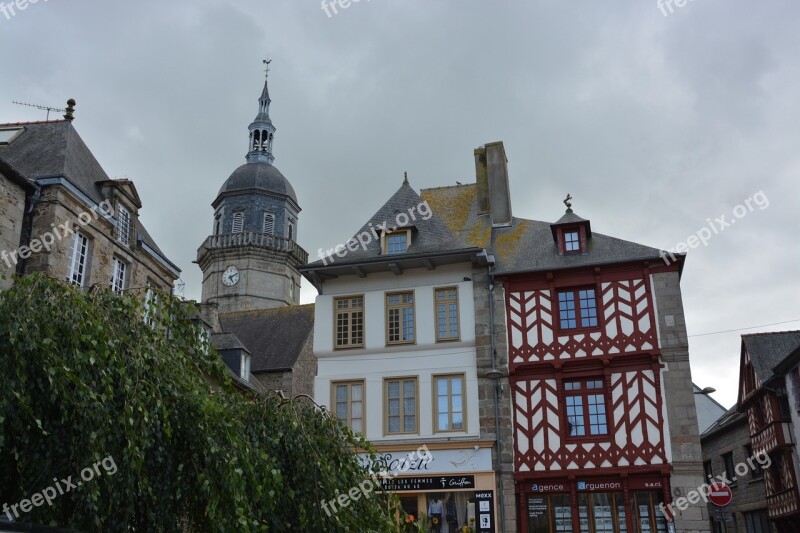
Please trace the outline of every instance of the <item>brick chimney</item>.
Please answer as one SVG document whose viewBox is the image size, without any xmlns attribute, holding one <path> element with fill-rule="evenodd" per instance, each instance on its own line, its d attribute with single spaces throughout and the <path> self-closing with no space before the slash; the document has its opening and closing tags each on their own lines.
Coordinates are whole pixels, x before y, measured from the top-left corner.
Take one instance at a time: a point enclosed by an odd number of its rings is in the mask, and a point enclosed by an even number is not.
<svg viewBox="0 0 800 533">
<path fill-rule="evenodd" d="M 475 157 L 478 204 L 478 214 L 490 214 L 492 227 L 510 226 L 512 222 L 512 212 L 511 208 L 507 158 L 502 140 L 497 142 L 489 143 L 474 150 Z"/>
</svg>

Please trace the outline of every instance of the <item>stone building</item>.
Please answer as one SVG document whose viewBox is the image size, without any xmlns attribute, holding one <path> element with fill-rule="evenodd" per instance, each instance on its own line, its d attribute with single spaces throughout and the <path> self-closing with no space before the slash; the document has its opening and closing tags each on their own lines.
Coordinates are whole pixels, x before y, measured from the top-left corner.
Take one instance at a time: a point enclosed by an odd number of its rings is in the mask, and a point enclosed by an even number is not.
<svg viewBox="0 0 800 533">
<path fill-rule="evenodd" d="M 181 272 L 159 248 L 140 221 L 138 214 L 142 204 L 133 182 L 126 179 L 110 179 L 72 125 L 74 101 L 70 100 L 64 120 L 0 124 L 0 208 L 3 216 L 0 237 L 0 268 L 3 274 L 41 272 L 83 288 L 100 286 L 119 291 L 136 290 L 146 293 L 154 289 L 170 293 Z M 6 279 L 0 287 L 9 286 Z"/>
<path fill-rule="evenodd" d="M 798 459 L 797 441 L 798 413 L 800 406 L 800 372 L 797 368 L 800 361 L 800 331 L 787 331 L 742 335 L 739 399 L 740 409 L 747 414 L 747 420 L 753 452 L 761 456 L 768 455 L 770 464 L 764 471 L 764 477 L 769 518 L 779 533 L 792 533 L 797 531 L 800 518 L 800 463 Z"/>
<path fill-rule="evenodd" d="M 712 533 L 774 533 L 775 528 L 769 523 L 764 475 L 764 468 L 766 461 L 755 460 L 750 438 L 746 413 L 740 411 L 737 404 L 729 410 L 706 430 L 701 436 L 704 474 L 706 478 L 718 480 L 719 475 L 732 482 L 729 485 L 733 494 L 733 500 L 724 516 L 730 515 L 730 520 L 716 520 L 713 507 L 709 504 Z M 739 467 L 740 472 L 745 472 L 743 476 L 736 472 L 737 465 L 745 465 Z"/>
<path fill-rule="evenodd" d="M 267 79 L 265 79 L 255 120 L 250 124 L 246 162 L 235 170 L 223 184 L 212 204 L 214 210 L 212 232 L 198 249 L 196 262 L 203 272 L 201 314 L 211 330 L 210 340 L 242 385 L 261 390 L 277 390 L 288 396 L 312 395 L 316 363 L 313 354 L 313 306 L 299 306 L 301 276 L 298 268 L 308 260 L 308 254 L 297 242 L 300 207 L 293 186 L 274 165 L 273 149 L 276 129 L 269 115 L 270 98 Z"/>
</svg>

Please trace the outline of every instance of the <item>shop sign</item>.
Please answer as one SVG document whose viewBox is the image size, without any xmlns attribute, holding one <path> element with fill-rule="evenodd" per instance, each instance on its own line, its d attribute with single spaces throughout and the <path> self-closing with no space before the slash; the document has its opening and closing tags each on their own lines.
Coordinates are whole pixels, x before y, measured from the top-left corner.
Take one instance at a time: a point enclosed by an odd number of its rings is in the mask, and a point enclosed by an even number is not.
<svg viewBox="0 0 800 533">
<path fill-rule="evenodd" d="M 413 477 L 403 477 L 387 478 L 383 479 L 382 490 L 396 492 L 411 491 L 437 490 L 435 491 L 470 489 L 475 489 L 475 476 L 433 476 Z"/>
<path fill-rule="evenodd" d="M 605 492 L 618 490 L 622 490 L 622 484 L 620 480 L 608 480 L 604 481 L 598 480 L 594 480 L 590 481 L 577 481 L 577 491 L 596 492 Z"/>
<path fill-rule="evenodd" d="M 628 482 L 628 488 L 636 490 L 646 490 L 663 489 L 663 483 L 661 479 L 651 478 L 630 478 Z"/>
<path fill-rule="evenodd" d="M 365 453 L 359 455 L 362 464 L 377 472 L 385 472 L 397 475 L 414 474 L 426 476 L 432 474 L 451 474 L 489 471 L 493 471 L 491 452 L 491 448 L 467 449 L 428 450 L 426 456 L 419 453 L 415 449 L 377 453 L 378 459 L 377 463 L 370 463 L 369 458 Z"/>
<path fill-rule="evenodd" d="M 494 500 L 494 491 L 490 490 L 484 491 L 475 491 L 475 497 L 476 509 L 477 513 L 476 530 L 479 533 L 495 533 Z"/>
<path fill-rule="evenodd" d="M 548 493 L 569 492 L 569 490 L 563 482 L 536 482 L 531 484 L 531 492 Z"/>
</svg>

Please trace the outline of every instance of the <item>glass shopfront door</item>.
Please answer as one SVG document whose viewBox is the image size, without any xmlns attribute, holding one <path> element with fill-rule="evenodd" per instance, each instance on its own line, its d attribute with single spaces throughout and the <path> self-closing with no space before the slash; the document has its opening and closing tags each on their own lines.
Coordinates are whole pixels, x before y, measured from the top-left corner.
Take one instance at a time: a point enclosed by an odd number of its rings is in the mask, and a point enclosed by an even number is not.
<svg viewBox="0 0 800 533">
<path fill-rule="evenodd" d="M 528 533 L 573 533 L 571 505 L 569 494 L 539 494 L 528 496 L 527 503 Z"/>
</svg>

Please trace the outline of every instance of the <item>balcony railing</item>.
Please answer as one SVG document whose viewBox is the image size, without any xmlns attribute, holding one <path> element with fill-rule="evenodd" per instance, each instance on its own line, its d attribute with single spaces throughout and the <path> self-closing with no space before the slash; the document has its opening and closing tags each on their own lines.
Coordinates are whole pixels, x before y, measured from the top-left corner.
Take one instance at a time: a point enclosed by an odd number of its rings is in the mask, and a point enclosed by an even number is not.
<svg viewBox="0 0 800 533">
<path fill-rule="evenodd" d="M 303 264 L 308 263 L 308 253 L 294 241 L 267 233 L 257 232 L 240 232 L 236 233 L 232 233 L 212 235 L 207 238 L 202 247 L 210 250 L 244 246 L 252 246 L 287 253 L 294 256 Z"/>
</svg>

